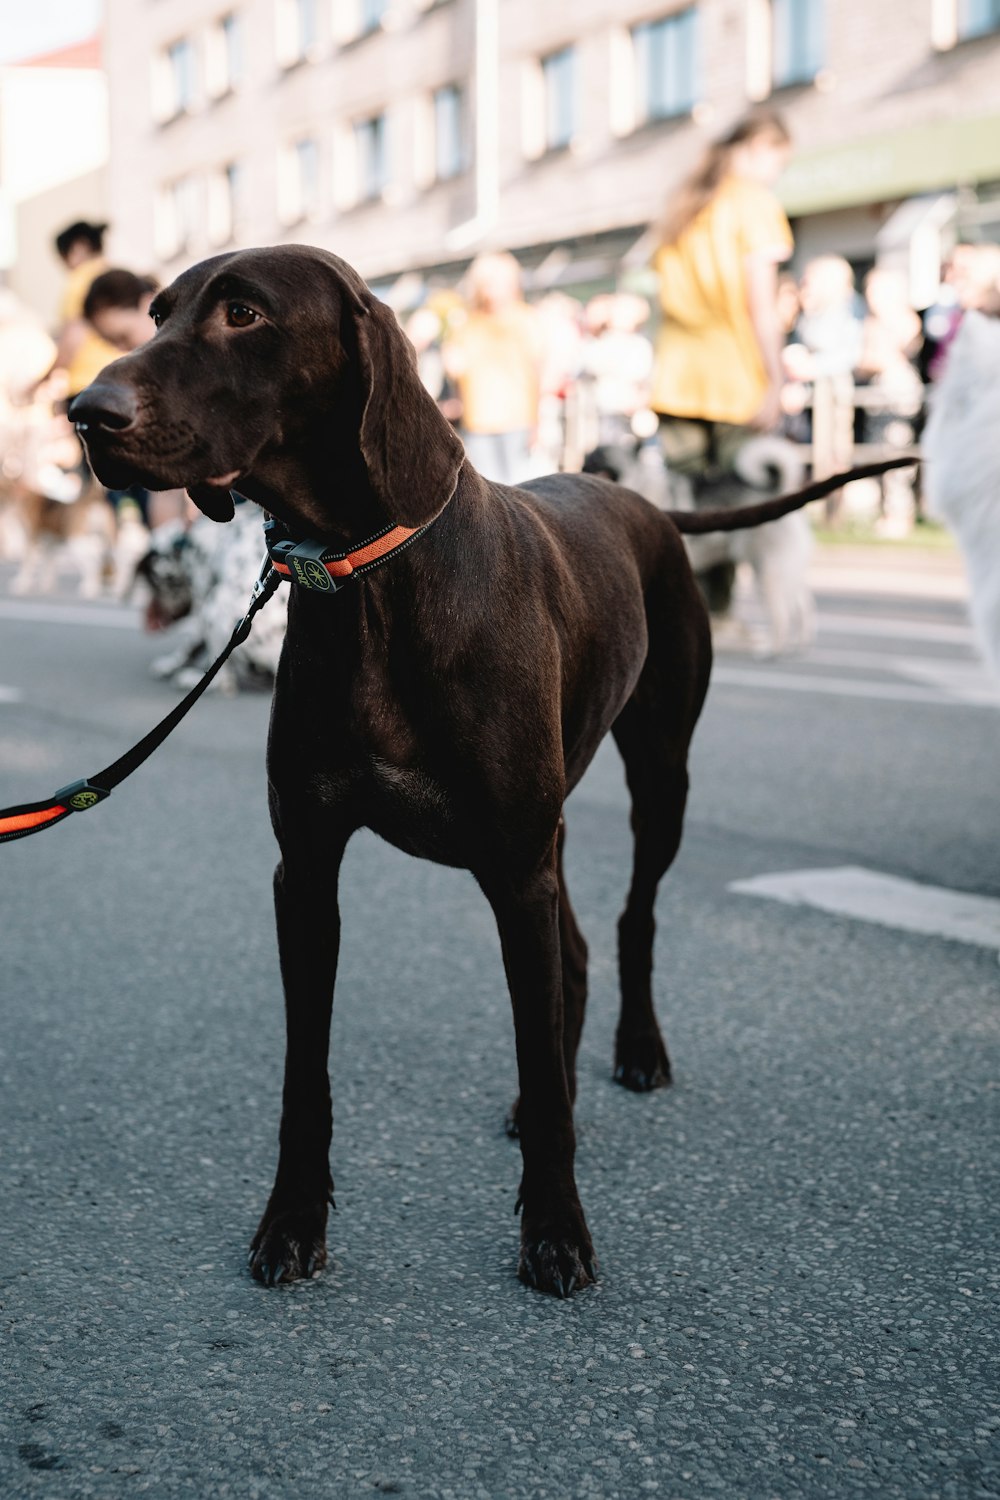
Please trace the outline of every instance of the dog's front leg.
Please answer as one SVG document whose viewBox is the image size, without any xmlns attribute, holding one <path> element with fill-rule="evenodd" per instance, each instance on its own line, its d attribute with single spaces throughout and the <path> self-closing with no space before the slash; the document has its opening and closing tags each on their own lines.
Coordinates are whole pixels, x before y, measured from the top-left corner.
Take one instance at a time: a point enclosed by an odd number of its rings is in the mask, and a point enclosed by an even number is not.
<svg viewBox="0 0 1000 1500">
<path fill-rule="evenodd" d="M 250 1268 L 254 1278 L 269 1285 L 314 1275 L 326 1262 L 325 1230 L 333 1186 L 328 1160 L 333 1121 L 328 1072 L 328 1052 L 333 993 L 339 947 L 340 921 L 337 900 L 337 878 L 343 847 L 324 847 L 321 857 L 307 849 L 286 855 L 275 871 L 274 891 L 280 963 L 285 995 L 287 1041 L 278 1169 L 270 1199 L 251 1246 Z"/>
<path fill-rule="evenodd" d="M 563 1046 L 563 1001 L 558 919 L 559 885 L 555 857 L 514 889 L 486 889 L 497 918 L 514 1015 L 520 1090 L 518 1123 L 523 1165 L 520 1199 L 523 1210 L 519 1276 L 526 1284 L 565 1297 L 596 1279 L 596 1261 L 574 1178 L 575 1135 Z"/>
</svg>

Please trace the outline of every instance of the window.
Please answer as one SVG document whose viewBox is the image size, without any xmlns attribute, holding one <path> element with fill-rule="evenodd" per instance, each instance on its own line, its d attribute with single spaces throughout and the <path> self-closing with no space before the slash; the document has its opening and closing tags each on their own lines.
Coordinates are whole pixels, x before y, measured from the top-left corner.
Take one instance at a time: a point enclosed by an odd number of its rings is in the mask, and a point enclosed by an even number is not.
<svg viewBox="0 0 1000 1500">
<path fill-rule="evenodd" d="M 638 123 L 679 116 L 690 112 L 698 98 L 698 14 L 696 8 L 690 7 L 653 22 L 641 24 L 632 30 L 636 70 Z"/>
<path fill-rule="evenodd" d="M 387 0 L 359 0 L 359 31 L 362 35 L 379 28 L 387 7 Z"/>
<path fill-rule="evenodd" d="M 295 178 L 296 206 L 299 218 L 315 217 L 319 211 L 320 176 L 319 167 L 319 149 L 317 141 L 312 138 L 303 138 L 294 143 L 293 152 Z"/>
<path fill-rule="evenodd" d="M 576 49 L 568 47 L 541 59 L 545 117 L 545 146 L 547 150 L 556 150 L 568 146 L 576 132 L 577 120 Z"/>
<path fill-rule="evenodd" d="M 384 113 L 355 123 L 354 134 L 357 159 L 357 201 L 368 201 L 381 196 L 389 181 L 388 160 L 387 123 Z"/>
<path fill-rule="evenodd" d="M 823 0 L 772 0 L 773 28 L 773 82 L 776 87 L 783 87 L 812 81 L 823 66 L 824 40 Z"/>
<path fill-rule="evenodd" d="M 213 245 L 223 245 L 232 240 L 238 231 L 243 217 L 244 197 L 244 171 L 240 163 L 230 162 L 218 171 L 212 174 L 209 181 L 208 220 L 208 238 Z"/>
<path fill-rule="evenodd" d="M 309 136 L 293 140 L 279 150 L 277 165 L 277 207 L 279 220 L 286 226 L 297 225 L 305 220 L 318 218 L 323 210 L 323 199 L 320 146 L 316 138 Z M 233 187 L 235 195 L 239 195 L 241 187 L 241 175 L 237 166 Z"/>
<path fill-rule="evenodd" d="M 183 38 L 169 46 L 166 53 L 169 82 L 169 115 L 176 115 L 189 111 L 193 105 L 195 92 L 195 54 L 193 45 L 189 39 Z"/>
<path fill-rule="evenodd" d="M 205 81 L 207 93 L 214 99 L 221 98 L 240 85 L 244 74 L 243 35 L 242 21 L 239 15 L 231 13 L 224 16 L 207 31 L 205 53 Z"/>
<path fill-rule="evenodd" d="M 436 180 L 443 181 L 458 175 L 465 169 L 466 161 L 464 131 L 464 99 L 462 89 L 453 83 L 436 90 L 433 97 L 434 133 L 434 175 Z"/>
<path fill-rule="evenodd" d="M 220 24 L 227 88 L 234 88 L 242 81 L 244 64 L 242 24 L 239 16 L 232 13 L 223 18 Z"/>
<path fill-rule="evenodd" d="M 958 36 L 963 39 L 979 37 L 1000 29 L 1000 0 L 959 0 L 958 27 Z"/>
<path fill-rule="evenodd" d="M 198 184 L 193 176 L 185 176 L 164 187 L 157 195 L 155 233 L 155 245 L 157 256 L 163 260 L 170 260 L 192 249 L 199 221 L 199 197 Z"/>
<path fill-rule="evenodd" d="M 276 15 L 277 32 L 276 41 L 276 53 L 279 66 L 288 68 L 307 58 L 318 44 L 318 11 L 317 0 L 279 0 Z"/>
</svg>

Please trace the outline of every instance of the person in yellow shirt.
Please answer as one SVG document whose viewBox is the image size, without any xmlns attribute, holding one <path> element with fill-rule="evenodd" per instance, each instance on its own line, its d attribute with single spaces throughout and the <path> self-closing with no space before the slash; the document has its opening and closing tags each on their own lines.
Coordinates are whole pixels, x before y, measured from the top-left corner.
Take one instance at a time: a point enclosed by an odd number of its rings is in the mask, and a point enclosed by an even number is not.
<svg viewBox="0 0 1000 1500">
<path fill-rule="evenodd" d="M 89 385 L 106 365 L 119 356 L 120 351 L 102 338 L 83 316 L 84 303 L 93 281 L 108 268 L 103 253 L 103 239 L 107 225 L 79 221 L 65 228 L 55 239 L 55 248 L 68 270 L 60 307 L 60 323 L 57 352 L 54 369 L 64 371 L 67 383 L 67 403 Z"/>
<path fill-rule="evenodd" d="M 781 416 L 782 348 L 784 340 L 778 308 L 778 267 L 793 254 L 792 230 L 773 189 L 792 151 L 789 133 L 778 114 L 761 112 L 748 115 L 708 149 L 699 164 L 669 200 L 654 261 L 662 316 L 655 357 L 651 405 L 660 417 L 659 439 L 668 467 L 692 479 L 696 499 L 711 505 L 711 484 L 731 474 L 738 451 L 754 432 L 776 428 Z M 713 607 L 727 607 L 731 576 L 723 598 L 710 598 Z"/>
<path fill-rule="evenodd" d="M 537 313 L 523 301 L 519 263 L 510 253 L 484 253 L 476 257 L 467 274 L 468 316 L 448 337 L 443 350 L 445 369 L 457 386 L 462 408 L 461 435 L 471 462 L 487 479 L 516 486 L 531 474 L 531 445 L 538 422 L 542 349 Z"/>
</svg>

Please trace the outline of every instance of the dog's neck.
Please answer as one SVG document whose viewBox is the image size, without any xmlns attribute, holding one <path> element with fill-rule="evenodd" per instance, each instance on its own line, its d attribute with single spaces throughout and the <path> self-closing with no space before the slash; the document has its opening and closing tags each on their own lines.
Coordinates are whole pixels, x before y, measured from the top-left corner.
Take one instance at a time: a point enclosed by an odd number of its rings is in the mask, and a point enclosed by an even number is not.
<svg viewBox="0 0 1000 1500">
<path fill-rule="evenodd" d="M 299 439 L 293 450 L 262 455 L 251 473 L 236 484 L 238 492 L 255 502 L 279 520 L 294 537 L 315 539 L 338 551 L 348 551 L 380 532 L 401 522 L 414 530 L 433 521 L 451 497 L 443 494 L 421 516 L 401 515 L 408 508 L 404 502 L 397 510 L 374 490 L 358 445 L 344 432 L 331 432 L 327 425 L 320 433 Z"/>
</svg>

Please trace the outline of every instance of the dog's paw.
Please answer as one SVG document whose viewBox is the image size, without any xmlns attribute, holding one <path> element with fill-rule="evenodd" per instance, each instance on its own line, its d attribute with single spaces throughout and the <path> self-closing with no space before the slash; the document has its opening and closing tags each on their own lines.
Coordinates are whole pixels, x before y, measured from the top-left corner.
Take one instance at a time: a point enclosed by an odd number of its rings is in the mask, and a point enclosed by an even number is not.
<svg viewBox="0 0 1000 1500">
<path fill-rule="evenodd" d="M 634 1092 L 647 1092 L 670 1085 L 672 1077 L 670 1062 L 662 1038 L 657 1034 L 633 1038 L 619 1037 L 616 1046 L 615 1066 L 613 1075 L 614 1081 Z"/>
<path fill-rule="evenodd" d="M 325 1239 L 326 1213 L 323 1209 L 303 1208 L 274 1211 L 268 1209 L 251 1245 L 248 1262 L 251 1275 L 262 1284 L 270 1286 L 313 1277 L 325 1266 L 327 1258 Z"/>
<path fill-rule="evenodd" d="M 537 1290 L 565 1299 L 597 1280 L 597 1261 L 590 1241 L 585 1232 L 581 1237 L 565 1238 L 525 1238 L 522 1243 L 517 1274 L 523 1283 Z"/>
</svg>

